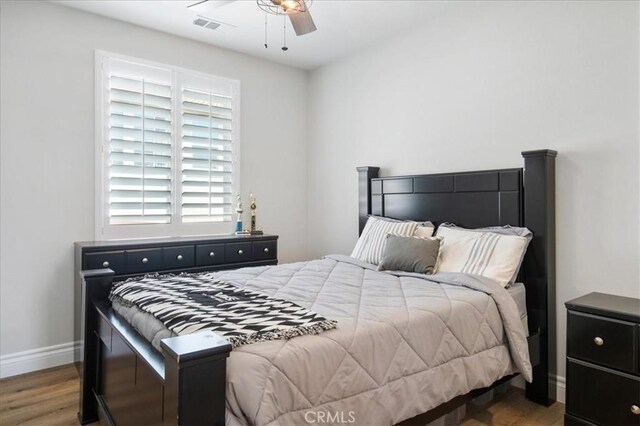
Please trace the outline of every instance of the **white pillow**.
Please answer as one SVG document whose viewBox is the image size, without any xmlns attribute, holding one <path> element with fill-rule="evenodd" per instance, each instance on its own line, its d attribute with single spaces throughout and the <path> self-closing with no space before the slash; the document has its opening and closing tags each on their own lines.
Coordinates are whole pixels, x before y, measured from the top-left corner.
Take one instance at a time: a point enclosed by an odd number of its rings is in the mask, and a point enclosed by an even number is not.
<svg viewBox="0 0 640 426">
<path fill-rule="evenodd" d="M 433 224 L 430 223 L 432 222 L 427 222 L 423 224 L 418 224 L 415 231 L 414 232 L 413 237 L 425 238 L 429 238 L 433 236 L 434 228 Z"/>
<path fill-rule="evenodd" d="M 383 256 L 387 234 L 392 234 L 400 236 L 413 236 L 419 222 L 405 221 L 393 221 L 382 218 L 371 216 L 367 221 L 362 233 L 355 246 L 351 256 L 365 262 L 377 265 L 380 263 Z"/>
<path fill-rule="evenodd" d="M 507 235 L 491 232 L 478 232 L 478 230 L 469 230 L 440 226 L 436 235 L 443 237 L 440 254 L 436 268 L 436 272 L 458 272 L 483 276 L 494 280 L 506 288 L 511 284 L 518 271 L 529 241 L 526 237 L 515 235 Z"/>
</svg>

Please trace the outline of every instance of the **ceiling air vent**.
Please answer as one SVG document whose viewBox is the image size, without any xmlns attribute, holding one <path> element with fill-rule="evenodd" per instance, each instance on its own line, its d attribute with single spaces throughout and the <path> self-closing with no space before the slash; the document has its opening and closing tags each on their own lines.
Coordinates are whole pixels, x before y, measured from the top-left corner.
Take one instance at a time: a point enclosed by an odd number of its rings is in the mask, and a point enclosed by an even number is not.
<svg viewBox="0 0 640 426">
<path fill-rule="evenodd" d="M 198 16 L 193 22 L 195 25 L 213 30 L 218 29 L 216 28 L 220 27 L 221 23 L 216 22 L 204 17 Z"/>
</svg>

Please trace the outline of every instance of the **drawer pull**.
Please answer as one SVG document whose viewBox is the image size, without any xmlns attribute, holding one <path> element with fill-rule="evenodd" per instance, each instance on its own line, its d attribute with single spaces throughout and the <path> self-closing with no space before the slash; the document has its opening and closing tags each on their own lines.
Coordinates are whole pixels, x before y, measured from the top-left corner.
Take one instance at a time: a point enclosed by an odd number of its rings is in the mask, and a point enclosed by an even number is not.
<svg viewBox="0 0 640 426">
<path fill-rule="evenodd" d="M 639 406 L 634 404 L 634 405 L 631 406 L 631 412 L 636 415 L 640 415 L 640 408 Z"/>
<path fill-rule="evenodd" d="M 183 256 L 181 255 L 179 255 L 175 258 L 179 261 L 183 260 Z"/>
<path fill-rule="evenodd" d="M 142 259 L 142 263 L 146 264 L 147 263 L 149 262 L 149 259 L 145 257 Z"/>
<path fill-rule="evenodd" d="M 604 344 L 604 339 L 603 339 L 600 337 L 595 337 L 594 339 L 594 343 L 598 346 L 603 346 Z"/>
<path fill-rule="evenodd" d="M 209 253 L 209 257 L 214 257 L 215 255 L 215 254 L 213 251 Z"/>
<path fill-rule="evenodd" d="M 102 264 L 102 265 L 104 268 L 108 268 L 110 265 L 111 264 L 107 261 L 104 261 Z"/>
<path fill-rule="evenodd" d="M 240 255 L 242 255 L 244 253 L 242 249 L 241 249 L 236 252 Z"/>
<path fill-rule="evenodd" d="M 269 249 L 265 247 L 263 251 L 265 252 L 263 253 L 269 253 Z"/>
</svg>

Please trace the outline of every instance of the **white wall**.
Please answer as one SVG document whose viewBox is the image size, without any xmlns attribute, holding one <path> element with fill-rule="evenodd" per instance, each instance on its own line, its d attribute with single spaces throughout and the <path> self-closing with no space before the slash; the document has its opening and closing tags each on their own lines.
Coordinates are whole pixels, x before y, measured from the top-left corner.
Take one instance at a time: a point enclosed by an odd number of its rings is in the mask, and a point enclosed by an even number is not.
<svg viewBox="0 0 640 426">
<path fill-rule="evenodd" d="M 309 190 L 310 256 L 317 256 L 331 252 L 350 253 L 357 237 L 357 165 L 382 166 L 382 175 L 442 172 L 522 166 L 520 151 L 545 148 L 557 149 L 557 234 L 558 356 L 559 376 L 564 376 L 565 336 L 565 301 L 592 291 L 640 297 L 639 210 L 639 4 L 635 2 L 507 2 L 485 3 L 463 2 L 447 14 L 436 18 L 413 32 L 313 72 L 310 79 L 309 138 Z"/>
<path fill-rule="evenodd" d="M 280 260 L 286 262 L 306 257 L 307 199 L 306 140 L 307 74 L 302 71 L 255 58 L 56 5 L 38 2 L 1 2 L 1 185 L 0 336 L 3 373 L 42 366 L 42 356 L 62 362 L 69 359 L 73 330 L 73 242 L 94 239 L 94 48 L 241 80 L 242 185 L 245 196 L 251 190 L 257 194 L 260 209 L 258 220 L 267 232 L 280 234 Z M 43 347 L 50 349 L 44 353 L 21 353 Z M 274 119 L 274 110 L 287 120 Z"/>
</svg>

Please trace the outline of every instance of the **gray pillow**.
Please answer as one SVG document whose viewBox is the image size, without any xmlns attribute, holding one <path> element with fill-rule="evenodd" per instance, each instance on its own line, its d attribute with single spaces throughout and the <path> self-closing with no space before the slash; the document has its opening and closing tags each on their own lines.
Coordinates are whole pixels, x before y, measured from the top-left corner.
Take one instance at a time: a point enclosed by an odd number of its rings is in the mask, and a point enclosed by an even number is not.
<svg viewBox="0 0 640 426">
<path fill-rule="evenodd" d="M 441 242 L 441 238 L 424 238 L 400 236 L 389 234 L 386 237 L 386 244 L 382 259 L 378 267 L 378 271 L 387 270 L 411 272 L 426 274 L 433 273 L 436 263 Z"/>
</svg>

